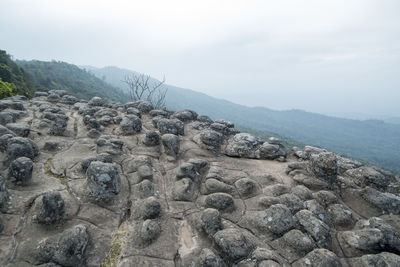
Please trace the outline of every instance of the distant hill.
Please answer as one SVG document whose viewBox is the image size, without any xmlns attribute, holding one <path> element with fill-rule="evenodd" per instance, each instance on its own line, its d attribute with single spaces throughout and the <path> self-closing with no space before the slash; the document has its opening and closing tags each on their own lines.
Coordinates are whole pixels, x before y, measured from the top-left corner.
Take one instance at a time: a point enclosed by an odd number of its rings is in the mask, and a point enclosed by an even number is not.
<svg viewBox="0 0 400 267">
<path fill-rule="evenodd" d="M 127 98 L 127 94 L 120 89 L 110 84 L 103 81 L 94 75 L 74 65 L 63 62 L 55 61 L 50 62 L 33 60 L 31 61 L 25 61 L 17 60 L 16 63 L 30 75 L 36 90 L 46 91 L 54 89 L 61 90 L 65 90 L 79 98 L 85 99 L 89 99 L 95 96 L 105 97 L 111 100 L 122 102 L 126 102 Z"/>
<path fill-rule="evenodd" d="M 3 50 L 0 50 L 0 98 L 8 97 L 14 95 L 24 95 L 28 97 L 32 95 L 34 90 L 34 86 L 30 76 L 12 60 L 11 56 L 7 54 L 7 52 Z"/>
<path fill-rule="evenodd" d="M 166 85 L 168 89 L 167 100 L 167 109 L 178 110 L 186 108 L 192 109 L 202 114 L 208 115 L 213 118 L 223 118 L 233 121 L 239 126 L 259 131 L 266 131 L 305 143 L 326 148 L 342 154 L 357 158 L 362 158 L 385 167 L 400 171 L 400 125 L 391 124 L 378 120 L 370 120 L 364 121 L 339 118 L 298 110 L 277 111 L 262 107 L 249 107 L 233 103 L 225 100 L 214 98 L 202 93 L 169 85 Z M 108 82 L 127 90 L 126 86 L 122 81 L 124 77 L 132 71 L 115 67 L 96 68 L 85 66 L 92 73 Z"/>
</svg>

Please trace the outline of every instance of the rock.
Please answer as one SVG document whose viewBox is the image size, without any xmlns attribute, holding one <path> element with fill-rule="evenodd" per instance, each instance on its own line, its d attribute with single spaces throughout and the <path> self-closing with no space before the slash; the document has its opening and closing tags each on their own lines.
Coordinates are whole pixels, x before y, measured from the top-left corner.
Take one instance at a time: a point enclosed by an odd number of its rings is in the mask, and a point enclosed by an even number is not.
<svg viewBox="0 0 400 267">
<path fill-rule="evenodd" d="M 333 225 L 345 227 L 350 227 L 353 223 L 353 219 L 352 212 L 341 204 L 332 204 L 327 208 L 327 212 L 332 221 Z"/>
<path fill-rule="evenodd" d="M 97 161 L 99 161 L 105 163 L 112 163 L 112 156 L 106 153 L 101 153 L 103 154 L 99 154 L 95 156 L 97 157 L 93 157 L 82 160 L 81 163 L 82 170 L 86 172 L 86 171 L 92 162 Z"/>
<path fill-rule="evenodd" d="M 47 101 L 51 102 L 52 103 L 56 103 L 60 100 L 60 96 L 56 94 L 49 94 L 47 97 Z"/>
<path fill-rule="evenodd" d="M 332 239 L 329 226 L 320 220 L 313 216 L 311 212 L 307 210 L 302 210 L 294 214 L 300 224 L 304 229 L 317 243 L 318 247 L 323 248 L 331 249 L 332 245 Z"/>
<path fill-rule="evenodd" d="M 65 231 L 58 235 L 44 240 L 40 242 L 38 247 L 39 255 L 41 262 L 54 262 L 62 266 L 75 267 L 86 266 L 86 261 L 85 254 L 86 248 L 89 242 L 89 236 L 85 225 L 80 224 L 73 227 Z"/>
<path fill-rule="evenodd" d="M 178 179 L 181 178 L 187 177 L 193 180 L 194 181 L 196 181 L 196 178 L 200 175 L 197 170 L 196 166 L 190 163 L 182 163 L 180 167 L 176 176 Z"/>
<path fill-rule="evenodd" d="M 169 112 L 165 110 L 151 110 L 149 113 L 150 116 L 153 117 L 159 116 L 161 117 L 168 118 L 169 116 Z"/>
<path fill-rule="evenodd" d="M 33 167 L 33 163 L 31 159 L 26 157 L 20 157 L 11 162 L 10 167 L 10 173 L 9 171 L 10 176 L 15 178 L 17 183 L 21 183 L 24 184 L 31 180 L 32 176 Z"/>
<path fill-rule="evenodd" d="M 255 242 L 248 235 L 241 231 L 237 229 L 232 228 L 228 228 L 217 232 L 214 236 L 214 239 L 219 248 L 231 259 L 235 261 L 248 257 L 256 247 Z"/>
<path fill-rule="evenodd" d="M 206 160 L 200 159 L 198 159 L 194 158 L 196 159 L 191 159 L 187 162 L 191 164 L 195 167 L 197 173 L 202 174 L 204 174 L 209 168 L 209 164 Z"/>
<path fill-rule="evenodd" d="M 134 115 L 126 115 L 122 120 L 120 123 L 120 127 L 121 133 L 125 135 L 129 135 L 137 133 L 141 131 L 142 127 L 142 123 L 139 117 L 138 117 Z"/>
<path fill-rule="evenodd" d="M 278 202 L 288 207 L 292 213 L 295 213 L 300 210 L 304 209 L 304 204 L 302 200 L 297 196 L 294 194 L 290 193 L 288 194 L 283 194 L 278 197 Z"/>
<path fill-rule="evenodd" d="M 302 185 L 297 185 L 291 189 L 291 192 L 297 196 L 302 200 L 308 200 L 313 198 L 312 192 L 306 187 Z"/>
<path fill-rule="evenodd" d="M 8 138 L 6 152 L 7 153 L 6 160 L 8 162 L 10 162 L 20 157 L 27 157 L 31 159 L 34 159 L 39 153 L 39 149 L 36 143 L 33 141 L 29 139 L 21 137 L 14 137 L 9 139 Z"/>
<path fill-rule="evenodd" d="M 264 211 L 258 212 L 256 216 L 256 221 L 258 225 L 261 229 L 269 231 L 274 234 L 281 235 L 294 228 L 296 223 L 296 222 L 289 208 L 284 205 L 280 204 L 270 205 L 270 207 Z"/>
<path fill-rule="evenodd" d="M 161 205 L 159 201 L 154 197 L 150 197 L 141 201 L 137 210 L 137 215 L 135 216 L 138 216 L 143 219 L 152 219 L 156 218 L 160 215 L 161 211 Z"/>
<path fill-rule="evenodd" d="M 148 165 L 142 165 L 137 168 L 137 174 L 139 178 L 144 179 L 149 179 L 149 180 L 153 179 L 153 169 Z"/>
<path fill-rule="evenodd" d="M 333 204 L 338 203 L 338 199 L 335 195 L 335 194 L 330 191 L 322 190 L 313 194 L 313 196 L 322 206 L 326 207 L 329 205 Z"/>
<path fill-rule="evenodd" d="M 194 184 L 192 180 L 188 178 L 183 178 L 174 183 L 174 187 L 172 192 L 173 198 L 174 200 L 179 201 L 192 201 L 195 195 L 194 188 Z"/>
<path fill-rule="evenodd" d="M 213 208 L 223 211 L 233 210 L 234 206 L 234 202 L 232 196 L 226 193 L 214 193 L 209 195 L 208 195 L 205 200 L 206 205 Z"/>
<path fill-rule="evenodd" d="M 362 256 L 363 257 L 350 259 L 350 262 L 351 266 L 368 267 L 372 266 L 393 267 L 398 267 L 399 265 L 400 260 L 400 256 L 395 254 L 386 252 L 384 252 L 377 254 L 364 255 Z"/>
<path fill-rule="evenodd" d="M 144 221 L 140 230 L 140 237 L 143 242 L 148 244 L 153 242 L 159 236 L 161 232 L 161 227 L 159 223 L 157 221 L 148 219 Z"/>
<path fill-rule="evenodd" d="M 280 157 L 286 157 L 286 152 L 283 146 L 282 145 L 272 144 L 265 142 L 259 148 L 259 158 L 263 159 L 267 159 L 271 160 L 276 159 Z"/>
<path fill-rule="evenodd" d="M 204 184 L 204 185 L 207 191 L 207 193 L 214 193 L 221 192 L 230 193 L 234 191 L 234 187 L 218 180 L 212 178 L 208 178 Z"/>
<path fill-rule="evenodd" d="M 28 124 L 22 123 L 9 123 L 5 126 L 12 131 L 17 135 L 22 137 L 26 137 L 28 136 L 30 132 L 30 128 Z"/>
<path fill-rule="evenodd" d="M 44 224 L 53 224 L 62 220 L 64 216 L 65 212 L 65 204 L 63 199 L 61 195 L 58 191 L 51 191 L 45 193 L 38 201 L 38 208 L 37 206 L 38 212 L 36 218 L 37 222 Z"/>
<path fill-rule="evenodd" d="M 213 122 L 213 120 L 209 117 L 205 115 L 199 115 L 197 118 L 197 119 L 199 122 L 203 122 L 208 124 L 212 124 Z"/>
<path fill-rule="evenodd" d="M 96 142 L 97 146 L 97 152 L 100 153 L 108 153 L 114 155 L 122 154 L 122 150 L 124 143 L 122 140 L 115 138 L 111 136 L 105 136 L 103 135 L 98 138 Z"/>
<path fill-rule="evenodd" d="M 134 115 L 140 118 L 141 116 L 140 112 L 137 108 L 129 107 L 131 108 L 127 108 L 126 111 L 127 114 Z"/>
<path fill-rule="evenodd" d="M 261 146 L 262 142 L 262 141 L 252 135 L 251 135 L 247 133 L 240 133 L 235 135 L 228 140 L 228 145 L 227 145 L 225 150 L 225 154 L 232 157 L 257 158 L 257 154 L 256 153 L 257 149 Z"/>
<path fill-rule="evenodd" d="M 51 90 L 47 93 L 51 94 L 55 94 L 61 97 L 68 94 L 69 93 L 65 90 Z"/>
<path fill-rule="evenodd" d="M 372 204 L 383 211 L 387 213 L 400 214 L 400 197 L 390 193 L 384 193 L 370 187 L 365 187 L 361 192 L 361 196 L 368 202 Z"/>
<path fill-rule="evenodd" d="M 285 243 L 289 245 L 297 251 L 304 255 L 308 253 L 313 250 L 315 246 L 313 241 L 309 237 L 299 230 L 295 229 L 294 229 L 284 234 L 282 238 L 285 242 Z"/>
<path fill-rule="evenodd" d="M 138 102 L 138 103 L 137 107 L 140 112 L 147 113 L 154 109 L 153 105 L 148 101 L 145 101 L 141 100 L 136 102 Z"/>
<path fill-rule="evenodd" d="M 297 261 L 292 264 L 293 267 L 318 267 L 322 266 L 327 267 L 340 267 L 342 266 L 340 262 L 338 257 L 332 252 L 326 249 L 316 249 L 311 252 L 301 259 Z"/>
<path fill-rule="evenodd" d="M 223 135 L 229 135 L 230 131 L 230 128 L 229 128 L 224 124 L 213 122 L 210 126 L 211 130 L 217 131 L 218 132 L 222 134 Z"/>
<path fill-rule="evenodd" d="M 99 106 L 101 107 L 106 105 L 106 101 L 100 97 L 93 97 L 88 103 L 89 106 L 95 106 L 95 107 Z"/>
<path fill-rule="evenodd" d="M 312 155 L 319 154 L 327 151 L 324 149 L 319 148 L 310 146 L 306 146 L 305 145 L 304 150 L 300 150 L 295 153 L 296 156 L 300 158 L 305 160 L 309 160 L 310 159 Z"/>
<path fill-rule="evenodd" d="M 73 105 L 78 102 L 79 102 L 79 99 L 73 96 L 69 95 L 63 95 L 60 101 L 58 102 L 69 105 Z"/>
<path fill-rule="evenodd" d="M 214 253 L 214 252 L 207 248 L 203 248 L 201 252 L 199 257 L 199 261 L 200 267 L 219 267 L 223 266 L 223 262 L 221 258 Z"/>
<path fill-rule="evenodd" d="M 374 187 L 378 189 L 385 190 L 390 181 L 389 181 L 388 177 L 377 171 L 371 167 L 364 166 L 357 168 L 348 170 L 343 174 L 347 177 L 351 178 L 355 183 L 357 185 L 361 187 L 370 186 Z"/>
<path fill-rule="evenodd" d="M 2 125 L 0 125 L 0 136 L 2 136 L 6 134 L 13 135 L 11 136 L 16 136 L 16 134 L 14 132 L 7 128 Z"/>
<path fill-rule="evenodd" d="M 0 174 L 0 210 L 4 207 L 8 199 L 8 192 L 6 186 L 6 182 L 4 178 Z"/>
<path fill-rule="evenodd" d="M 211 208 L 208 208 L 201 212 L 201 222 L 203 230 L 209 235 L 212 236 L 217 232 L 222 229 L 222 225 L 221 218 L 219 211 L 215 209 Z"/>
<path fill-rule="evenodd" d="M 235 182 L 235 186 L 239 193 L 242 197 L 247 197 L 251 195 L 255 192 L 257 191 L 257 185 L 255 181 L 249 178 L 243 178 L 241 179 L 240 179 Z"/>
<path fill-rule="evenodd" d="M 326 180 L 331 183 L 333 182 L 338 172 L 337 159 L 335 154 L 331 152 L 323 152 L 318 154 L 314 154 L 311 156 L 310 165 L 311 172 L 318 177 Z"/>
<path fill-rule="evenodd" d="M 90 190 L 91 194 L 97 199 L 104 200 L 109 198 L 119 193 L 120 189 L 120 179 L 116 165 L 109 163 L 105 163 L 98 161 L 94 161 L 90 163 L 86 173 L 87 184 Z"/>
<path fill-rule="evenodd" d="M 198 115 L 196 112 L 191 110 L 186 109 L 184 110 L 178 111 L 174 113 L 171 117 L 174 118 L 178 119 L 184 122 L 188 122 L 194 120 L 196 120 Z"/>
<path fill-rule="evenodd" d="M 89 130 L 89 131 L 87 135 L 89 138 L 95 139 L 99 137 L 100 137 L 101 133 L 97 130 L 96 129 L 93 129 Z"/>
<path fill-rule="evenodd" d="M 338 233 L 338 237 L 339 241 L 347 256 L 357 256 L 362 254 L 356 251 L 373 252 L 382 248 L 383 248 L 384 236 L 382 232 L 378 229 L 374 228 L 368 228 L 364 229 L 351 231 L 346 231 Z"/>
<path fill-rule="evenodd" d="M 180 135 L 184 135 L 184 123 L 181 121 L 177 119 L 171 119 L 163 118 L 159 118 L 157 121 L 156 125 L 161 134 L 169 134 Z"/>
<path fill-rule="evenodd" d="M 223 137 L 221 133 L 211 130 L 205 130 L 200 133 L 200 138 L 203 143 L 207 146 L 207 149 L 215 151 L 218 151 L 223 141 Z"/>
<path fill-rule="evenodd" d="M 180 147 L 180 141 L 178 136 L 173 134 L 163 134 L 161 140 L 162 138 L 162 143 L 164 147 L 165 153 L 170 156 L 177 157 L 179 153 Z"/>
<path fill-rule="evenodd" d="M 48 93 L 46 92 L 41 91 L 37 91 L 35 92 L 33 97 L 40 97 L 44 96 L 44 97 L 48 96 Z"/>
<path fill-rule="evenodd" d="M 347 171 L 351 169 L 355 169 L 361 167 L 362 165 L 363 164 L 355 160 L 346 158 L 341 156 L 337 156 L 338 172 L 338 174 L 342 175 Z"/>
<path fill-rule="evenodd" d="M 17 114 L 13 112 L 9 112 L 3 111 L 4 112 L 0 112 L 0 123 L 1 125 L 5 125 L 9 123 L 15 123 L 17 119 Z"/>
</svg>

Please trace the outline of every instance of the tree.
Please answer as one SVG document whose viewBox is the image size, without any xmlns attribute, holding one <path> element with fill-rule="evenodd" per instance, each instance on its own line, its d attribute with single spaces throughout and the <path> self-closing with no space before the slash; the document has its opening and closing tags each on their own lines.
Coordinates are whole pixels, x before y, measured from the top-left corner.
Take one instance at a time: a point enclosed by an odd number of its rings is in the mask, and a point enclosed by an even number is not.
<svg viewBox="0 0 400 267">
<path fill-rule="evenodd" d="M 162 81 L 157 81 L 153 79 L 148 75 L 142 74 L 138 74 L 134 73 L 134 74 L 127 75 L 123 81 L 128 85 L 130 94 L 132 101 L 145 100 L 151 102 L 154 107 L 158 109 L 165 107 L 165 98 L 168 90 L 165 86 L 164 88 L 165 76 Z"/>
</svg>

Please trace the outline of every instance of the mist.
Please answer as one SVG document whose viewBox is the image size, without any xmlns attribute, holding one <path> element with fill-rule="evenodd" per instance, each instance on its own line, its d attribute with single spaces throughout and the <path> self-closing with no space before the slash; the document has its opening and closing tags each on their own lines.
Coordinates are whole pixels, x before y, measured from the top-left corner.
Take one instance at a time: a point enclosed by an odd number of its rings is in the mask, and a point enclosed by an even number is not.
<svg viewBox="0 0 400 267">
<path fill-rule="evenodd" d="M 28 1 L 3 0 L 0 4 L 2 15 L 0 19 L 0 47 L 18 59 L 58 60 L 80 65 L 92 65 L 98 67 L 112 65 L 146 73 L 158 78 L 166 77 L 168 84 L 191 89 L 248 106 L 262 106 L 274 109 L 301 109 L 314 112 L 342 116 L 362 116 L 374 118 L 400 115 L 400 74 L 400 18 L 398 14 L 400 2 L 393 0 L 333 0 L 322 1 L 312 0 L 288 1 L 145 1 L 52 1 L 48 0 Z"/>
</svg>

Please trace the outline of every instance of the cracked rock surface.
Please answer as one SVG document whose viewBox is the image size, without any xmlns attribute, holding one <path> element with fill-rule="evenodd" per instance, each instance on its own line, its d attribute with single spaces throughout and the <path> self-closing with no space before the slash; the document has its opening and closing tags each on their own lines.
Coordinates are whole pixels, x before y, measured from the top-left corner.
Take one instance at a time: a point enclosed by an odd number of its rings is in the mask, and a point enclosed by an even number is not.
<svg viewBox="0 0 400 267">
<path fill-rule="evenodd" d="M 152 105 L 144 100 L 125 104 L 112 103 L 95 96 L 90 102 L 77 99 L 60 90 L 48 93 L 37 92 L 32 100 L 15 97 L 0 101 L 0 172 L 0 266 L 14 267 L 37 266 L 196 266 L 381 266 L 398 267 L 400 262 L 400 178 L 379 168 L 367 166 L 325 150 L 308 146 L 286 151 L 280 139 L 272 138 L 266 141 L 236 130 L 233 123 L 223 120 L 214 120 L 190 110 L 174 112 L 153 109 Z"/>
</svg>

